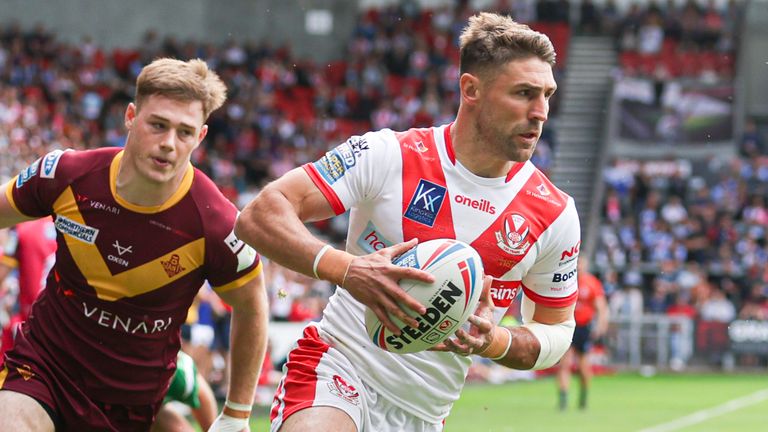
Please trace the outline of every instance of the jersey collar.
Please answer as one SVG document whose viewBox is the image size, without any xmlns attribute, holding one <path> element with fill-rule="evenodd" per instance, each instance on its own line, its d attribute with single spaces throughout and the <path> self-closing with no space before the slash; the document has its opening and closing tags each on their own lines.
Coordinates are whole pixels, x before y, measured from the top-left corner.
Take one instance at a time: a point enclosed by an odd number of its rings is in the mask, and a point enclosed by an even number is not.
<svg viewBox="0 0 768 432">
<path fill-rule="evenodd" d="M 116 188 L 117 175 L 119 170 L 120 162 L 124 154 L 123 149 L 115 155 L 110 166 L 110 189 L 113 197 L 118 204 L 129 210 L 139 213 L 148 214 L 161 212 L 171 207 L 179 202 L 187 193 L 190 189 L 194 178 L 194 168 L 189 163 L 179 188 L 172 196 L 162 204 L 155 206 L 141 206 L 130 203 L 118 195 Z"/>
<path fill-rule="evenodd" d="M 450 122 L 444 129 L 444 140 L 446 148 L 446 152 L 451 162 L 455 166 L 456 164 L 456 158 L 454 149 L 452 143 L 450 131 L 452 126 L 455 122 Z M 505 181 L 507 183 L 522 169 L 525 163 L 514 163 L 508 172 L 506 176 Z"/>
</svg>

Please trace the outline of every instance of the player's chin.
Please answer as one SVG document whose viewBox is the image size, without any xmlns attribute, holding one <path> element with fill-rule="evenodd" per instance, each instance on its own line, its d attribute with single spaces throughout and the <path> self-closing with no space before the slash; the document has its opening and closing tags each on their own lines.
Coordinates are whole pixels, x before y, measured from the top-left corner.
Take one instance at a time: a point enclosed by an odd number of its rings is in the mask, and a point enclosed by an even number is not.
<svg viewBox="0 0 768 432">
<path fill-rule="evenodd" d="M 508 159 L 513 162 L 526 162 L 531 159 L 533 153 L 533 149 L 527 150 L 529 149 L 522 149 L 518 148 L 508 154 Z"/>
</svg>

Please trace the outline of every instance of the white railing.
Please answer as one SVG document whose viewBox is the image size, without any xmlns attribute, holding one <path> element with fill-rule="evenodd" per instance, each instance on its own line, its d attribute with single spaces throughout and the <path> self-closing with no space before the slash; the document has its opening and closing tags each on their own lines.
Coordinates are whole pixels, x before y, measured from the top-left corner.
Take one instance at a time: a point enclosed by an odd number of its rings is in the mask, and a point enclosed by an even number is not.
<svg viewBox="0 0 768 432">
<path fill-rule="evenodd" d="M 694 325 L 691 319 L 684 317 L 669 316 L 657 314 L 647 314 L 638 316 L 618 317 L 612 317 L 605 343 L 609 364 L 633 368 L 638 368 L 644 365 L 650 365 L 659 368 L 681 369 L 686 366 L 693 354 L 694 340 Z"/>
</svg>

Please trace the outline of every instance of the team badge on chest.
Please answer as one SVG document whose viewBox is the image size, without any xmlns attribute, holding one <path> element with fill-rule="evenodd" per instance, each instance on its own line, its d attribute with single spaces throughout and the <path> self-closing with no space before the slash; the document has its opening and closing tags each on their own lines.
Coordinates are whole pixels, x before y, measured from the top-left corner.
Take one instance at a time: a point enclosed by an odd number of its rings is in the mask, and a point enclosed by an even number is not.
<svg viewBox="0 0 768 432">
<path fill-rule="evenodd" d="M 501 230 L 495 232 L 498 247 L 508 254 L 515 255 L 524 255 L 530 246 L 530 242 L 528 240 L 528 236 L 530 232 L 530 226 L 526 218 L 519 214 L 515 213 L 509 213 L 504 216 L 502 224 Z"/>
</svg>

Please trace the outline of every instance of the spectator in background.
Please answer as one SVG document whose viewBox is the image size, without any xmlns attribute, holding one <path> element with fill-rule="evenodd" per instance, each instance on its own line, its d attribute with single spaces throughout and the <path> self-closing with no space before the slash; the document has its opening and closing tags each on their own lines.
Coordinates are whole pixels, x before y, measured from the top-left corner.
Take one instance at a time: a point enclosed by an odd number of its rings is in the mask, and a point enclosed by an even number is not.
<svg viewBox="0 0 768 432">
<path fill-rule="evenodd" d="M 662 25 L 662 18 L 660 12 L 653 10 L 648 12 L 642 20 L 642 23 L 637 30 L 637 51 L 642 54 L 652 55 L 660 52 L 664 38 L 664 31 Z"/>
<path fill-rule="evenodd" d="M 725 323 L 728 323 L 732 321 L 736 318 L 736 310 L 734 304 L 726 298 L 725 292 L 718 288 L 714 288 L 709 291 L 709 295 L 701 304 L 699 308 L 699 315 L 702 321 L 713 321 Z"/>
<path fill-rule="evenodd" d="M 589 272 L 589 259 L 585 256 L 580 256 L 578 263 L 578 298 L 574 313 L 576 324 L 571 347 L 559 363 L 558 368 L 559 410 L 567 410 L 568 394 L 570 384 L 571 370 L 575 361 L 578 365 L 580 388 L 578 406 L 581 410 L 586 409 L 589 389 L 593 373 L 590 352 L 593 342 L 601 338 L 607 332 L 609 320 L 609 311 L 602 283 L 598 278 Z"/>
<path fill-rule="evenodd" d="M 218 409 L 217 402 L 212 389 L 203 375 L 197 370 L 194 360 L 182 351 L 179 351 L 176 364 L 176 369 L 165 397 L 162 407 L 158 413 L 149 432 L 191 432 L 196 431 L 183 415 L 170 407 L 169 402 L 179 402 L 189 407 L 195 420 L 203 431 L 208 431 L 216 417 Z"/>
<path fill-rule="evenodd" d="M 678 371 L 682 370 L 691 354 L 692 348 L 688 338 L 684 331 L 692 328 L 693 321 L 696 317 L 697 313 L 696 309 L 691 305 L 688 298 L 681 293 L 678 292 L 671 295 L 671 304 L 666 311 L 666 315 L 674 320 L 670 328 L 669 342 L 670 350 L 670 367 L 674 370 Z M 688 326 L 684 326 L 680 321 L 687 320 Z"/>
<path fill-rule="evenodd" d="M 739 149 L 741 157 L 750 158 L 754 158 L 768 154 L 764 141 L 757 128 L 756 122 L 750 118 L 745 121 L 743 133 L 739 141 Z"/>
<path fill-rule="evenodd" d="M 3 364 L 3 353 L 11 349 L 16 331 L 20 329 L 21 324 L 26 321 L 32 309 L 32 305 L 40 293 L 45 287 L 46 279 L 55 261 L 56 241 L 56 229 L 50 217 L 21 223 L 8 230 L 3 252 L 0 256 L 0 285 L 13 270 L 17 270 L 18 292 L 16 304 L 16 312 L 2 329 L 2 338 L 0 342 L 0 364 Z"/>
<path fill-rule="evenodd" d="M 580 7 L 580 11 L 579 26 L 582 33 L 587 34 L 595 34 L 600 33 L 603 20 L 601 13 L 592 0 L 582 0 Z"/>
</svg>

